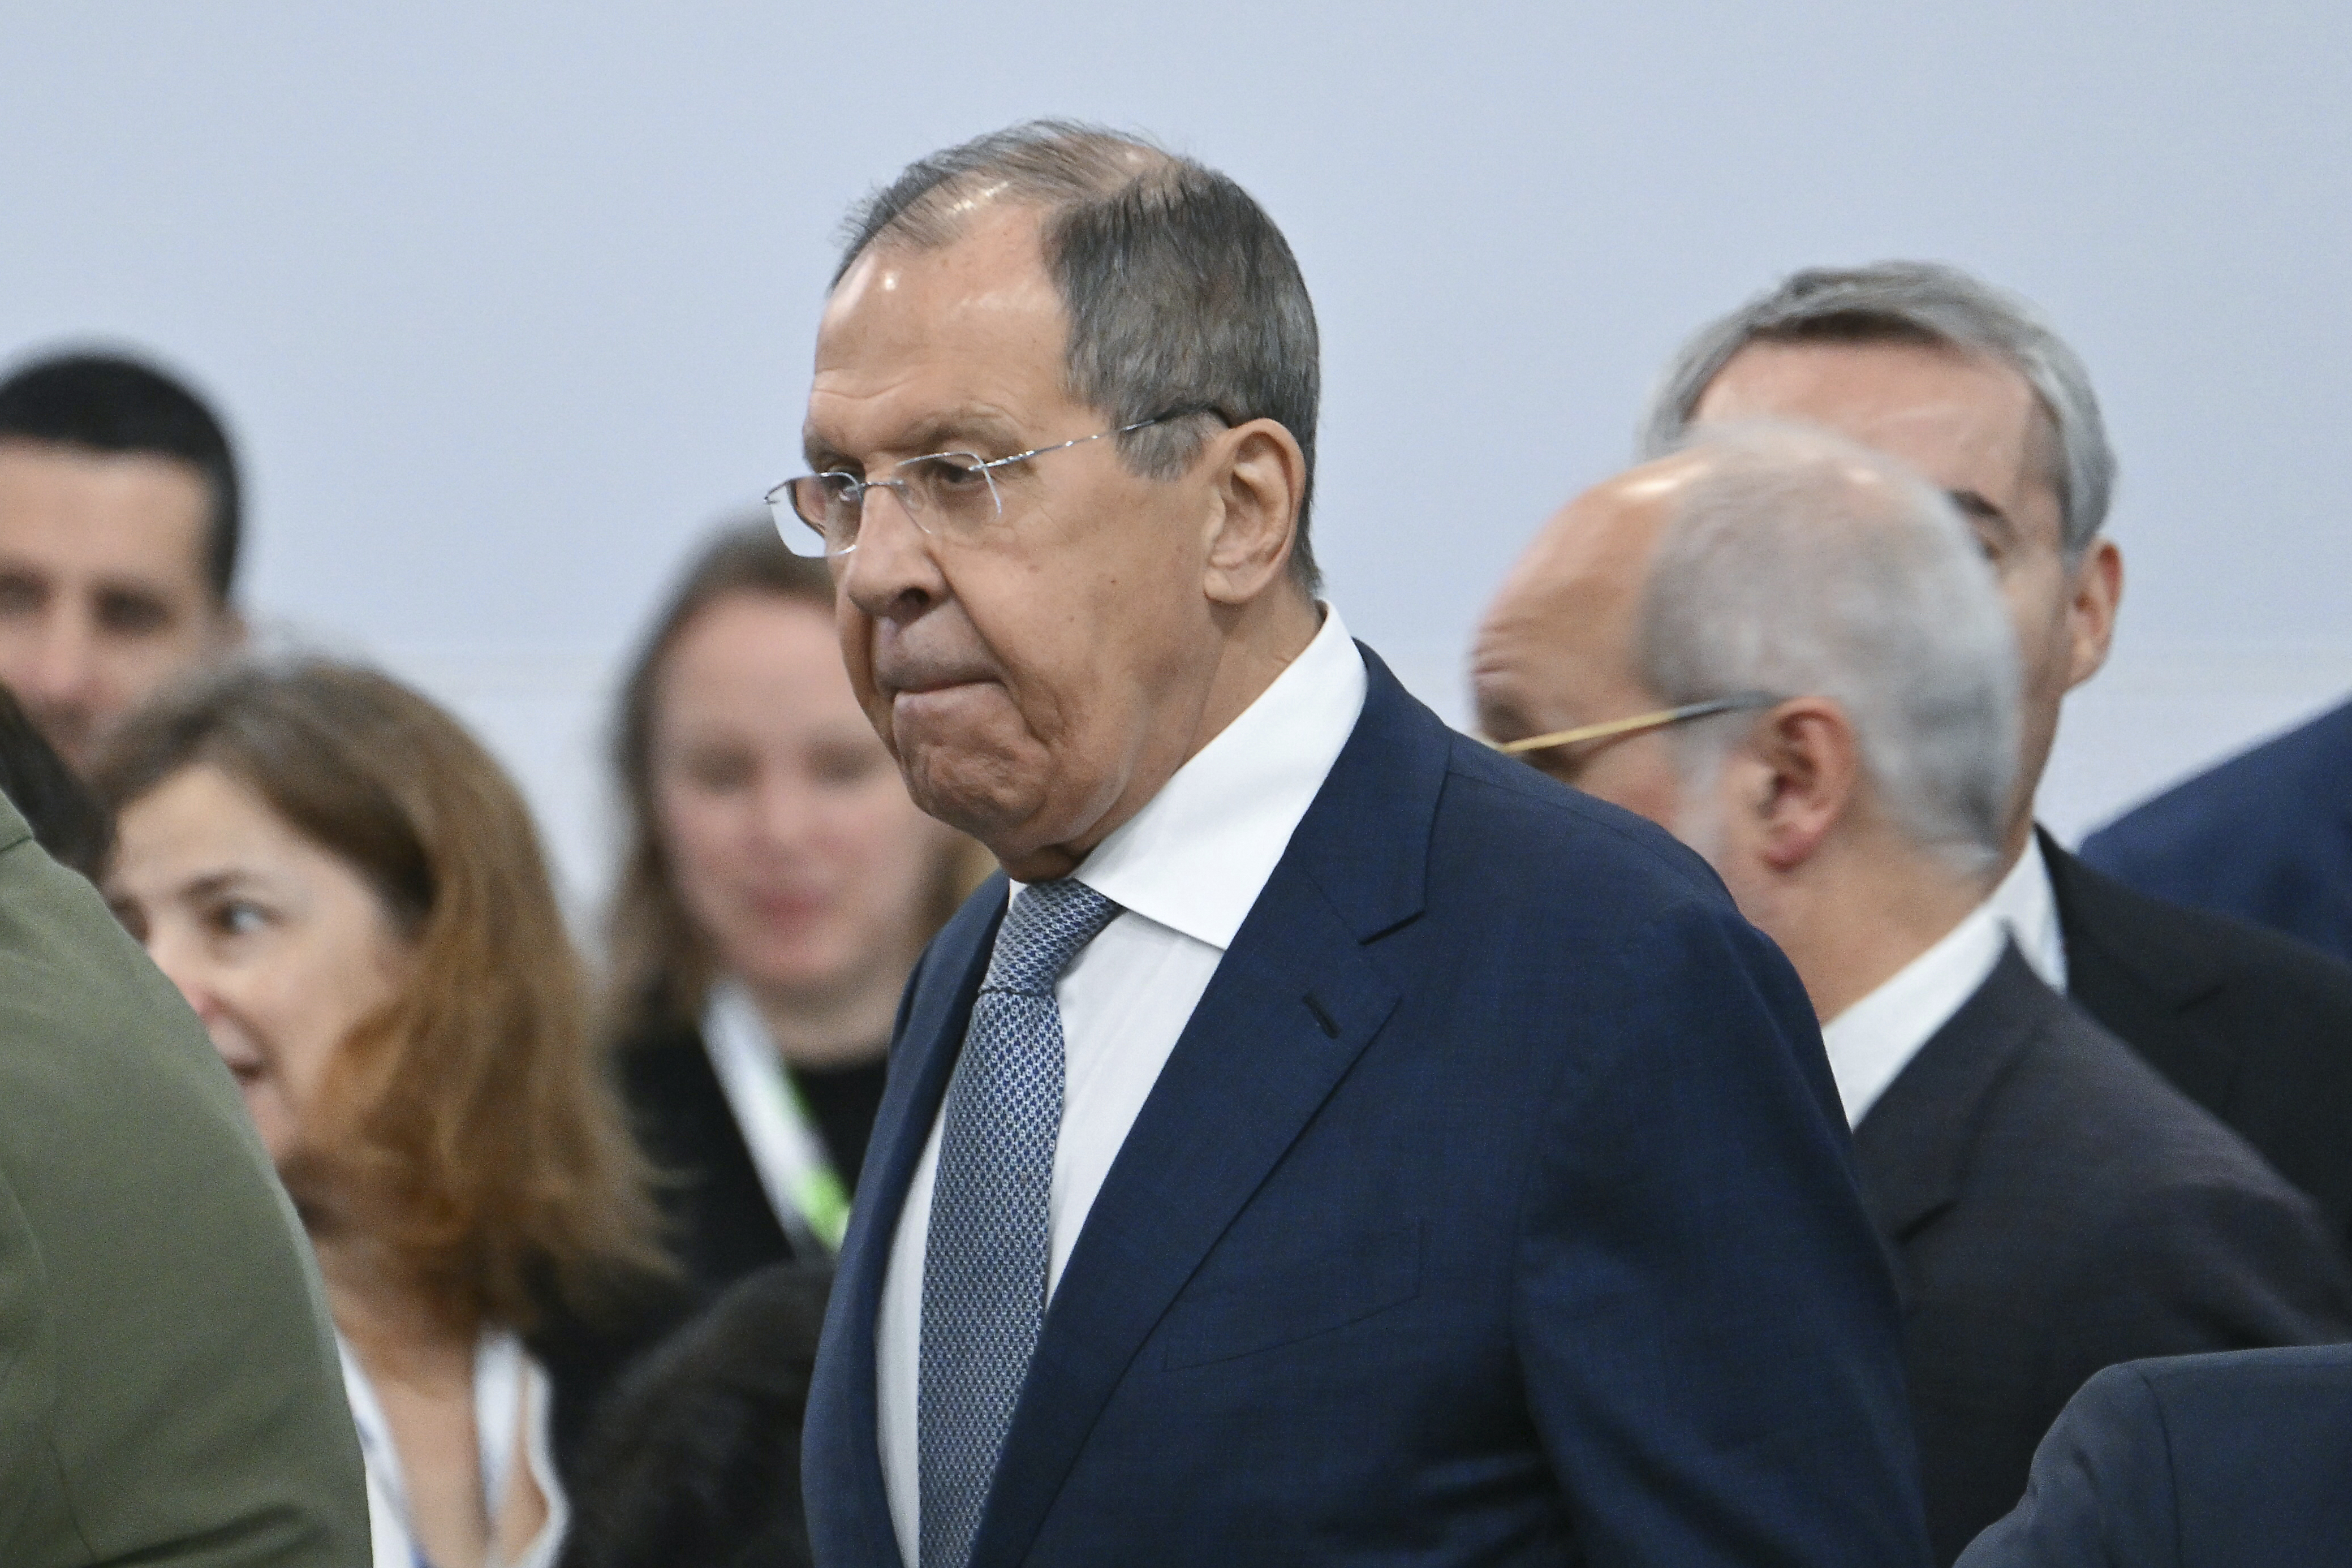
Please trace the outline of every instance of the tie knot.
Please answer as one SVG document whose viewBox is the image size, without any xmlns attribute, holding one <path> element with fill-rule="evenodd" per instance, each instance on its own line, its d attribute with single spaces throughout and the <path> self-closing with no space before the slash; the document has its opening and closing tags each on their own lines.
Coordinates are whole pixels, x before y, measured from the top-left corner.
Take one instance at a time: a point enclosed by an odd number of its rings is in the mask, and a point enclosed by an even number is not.
<svg viewBox="0 0 2352 1568">
<path fill-rule="evenodd" d="M 1057 979 L 1077 953 L 1120 912 L 1120 906 L 1079 881 L 1066 878 L 1027 885 L 1013 901 L 997 935 L 985 985 L 988 989 L 1049 996 Z"/>
</svg>

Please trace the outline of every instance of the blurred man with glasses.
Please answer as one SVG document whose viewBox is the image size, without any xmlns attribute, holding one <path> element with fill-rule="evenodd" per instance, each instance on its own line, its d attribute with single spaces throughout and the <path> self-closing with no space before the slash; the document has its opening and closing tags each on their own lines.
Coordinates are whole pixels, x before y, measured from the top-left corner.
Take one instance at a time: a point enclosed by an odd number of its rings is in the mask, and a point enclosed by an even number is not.
<svg viewBox="0 0 2352 1568">
<path fill-rule="evenodd" d="M 1769 417 L 1822 426 L 1906 462 L 1953 499 L 1995 571 L 2021 656 L 2022 727 L 2019 775 L 2005 819 L 1996 906 L 2037 973 L 2122 1038 L 2189 1097 L 2229 1123 L 2318 1204 L 2337 1236 L 2352 1240 L 2352 970 L 2244 922 L 2149 898 L 2086 866 L 2035 826 L 2032 804 L 2067 692 L 2094 677 L 2105 659 L 2122 592 L 2122 555 L 2104 531 L 2116 467 L 2088 374 L 2078 355 L 2023 301 L 1948 266 L 1892 261 L 1858 268 L 1802 270 L 1694 335 L 1668 367 L 1641 426 L 1643 455 L 1662 456 L 1690 430 L 1714 423 Z"/>
<path fill-rule="evenodd" d="M 818 332 L 803 475 L 774 496 L 785 537 L 832 560 L 851 680 L 922 805 L 990 846 L 1004 867 L 931 945 L 911 981 L 813 1388 L 803 1461 L 816 1558 L 846 1564 L 1507 1563 L 1915 1563 L 1925 1561 L 1887 1279 L 1848 1173 L 1835 1098 L 1800 984 L 1696 861 L 1648 825 L 1572 795 L 1443 728 L 1320 602 L 1307 533 L 1319 375 L 1313 309 L 1282 235 L 1231 179 L 1127 136 L 1046 122 L 987 136 L 919 162 L 859 211 Z"/>
<path fill-rule="evenodd" d="M 1810 427 L 1706 427 L 1680 453 L 1597 487 L 1549 525 L 1489 613 L 1475 668 L 1487 722 L 1514 731 L 1546 702 L 1636 709 L 1627 717 L 1507 742 L 1555 773 L 1672 826 L 1720 872 L 1746 914 L 1786 951 L 1811 996 L 1854 1142 L 1860 1190 L 1896 1266 L 1928 1523 L 1939 1563 L 2019 1500 L 2037 1442 L 2086 1377 L 2122 1359 L 2250 1345 L 2313 1343 L 2352 1333 L 2352 1279 L 2317 1213 L 2249 1148 L 2038 979 L 1990 896 L 2000 876 L 2021 727 L 2016 649 L 2004 604 L 1956 507 L 1884 457 Z"/>
</svg>

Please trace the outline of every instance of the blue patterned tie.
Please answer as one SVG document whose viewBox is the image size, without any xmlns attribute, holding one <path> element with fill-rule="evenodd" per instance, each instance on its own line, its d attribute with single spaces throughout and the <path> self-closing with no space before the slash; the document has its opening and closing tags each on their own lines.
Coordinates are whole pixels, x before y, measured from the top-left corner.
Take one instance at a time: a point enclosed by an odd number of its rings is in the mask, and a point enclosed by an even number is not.
<svg viewBox="0 0 2352 1568">
<path fill-rule="evenodd" d="M 919 1568 L 965 1568 L 1003 1444 L 1042 1329 L 1049 1267 L 1048 1199 L 1064 1098 L 1065 1043 L 1054 986 L 1076 953 L 1120 911 L 1118 906 L 1079 882 L 1061 879 L 1030 885 L 1014 900 L 1002 925 L 946 1097 L 923 1279 L 919 1385 Z"/>
</svg>

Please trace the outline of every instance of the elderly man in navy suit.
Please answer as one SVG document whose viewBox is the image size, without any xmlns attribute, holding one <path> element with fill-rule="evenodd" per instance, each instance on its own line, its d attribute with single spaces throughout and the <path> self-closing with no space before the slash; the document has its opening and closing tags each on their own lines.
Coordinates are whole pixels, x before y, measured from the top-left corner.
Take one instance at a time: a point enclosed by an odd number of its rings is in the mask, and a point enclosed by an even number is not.
<svg viewBox="0 0 2352 1568">
<path fill-rule="evenodd" d="M 1619 476 L 1570 504 L 1547 527 L 1488 614 L 1475 668 L 1489 729 L 1561 778 L 1673 826 L 1719 870 L 1744 911 L 1789 954 L 1819 1011 L 1831 1070 L 1853 1128 L 1860 1189 L 1895 1263 L 1930 1542 L 1945 1564 L 2020 1498 L 2036 1445 L 2076 1389 L 2105 1365 L 2164 1353 L 2320 1342 L 2352 1335 L 2352 1279 L 2319 1212 L 2232 1133 L 2038 978 L 2004 922 L 1996 893 L 2019 744 L 2018 647 L 1993 575 L 1950 500 L 1884 456 L 1806 426 L 1706 428 L 1679 454 Z M 1635 720 L 1523 733 L 1529 714 L 1648 710 Z"/>
<path fill-rule="evenodd" d="M 2004 824 L 2004 868 L 1992 905 L 2037 974 L 2137 1052 L 2187 1096 L 2213 1113 L 2314 1199 L 2347 1249 L 2352 1243 L 2352 970 L 2244 921 L 2163 901 L 2179 894 L 2150 880 L 2129 887 L 2069 854 L 2033 823 L 2033 800 L 2068 692 L 2096 675 L 2106 658 L 2123 590 L 2122 555 L 2105 530 L 2117 466 L 2083 360 L 2025 301 L 1947 265 L 1890 260 L 1853 268 L 1803 268 L 1692 336 L 1664 372 L 1641 426 L 1643 456 L 1662 457 L 1695 428 L 1759 419 L 1815 424 L 1893 457 L 1936 484 L 1959 509 L 1995 572 L 2021 651 L 2021 730 L 2018 779 Z"/>
<path fill-rule="evenodd" d="M 1958 1568 L 2257 1568 L 2352 1562 L 2352 1344 L 2230 1352 L 2132 1362 L 2102 1371 L 2072 1400 L 2035 1455 L 2030 1488 L 2020 1507 L 1983 1532 L 1959 1559 Z"/>
<path fill-rule="evenodd" d="M 1005 867 L 932 943 L 911 981 L 813 1391 L 803 1453 L 812 1541 L 826 1564 L 1923 1563 L 1892 1290 L 1852 1177 L 1837 1100 L 1802 987 L 1699 861 L 1655 829 L 1450 733 L 1318 602 L 1306 530 L 1318 384 L 1315 318 L 1287 244 L 1232 180 L 1125 137 L 1048 123 L 1014 129 L 923 159 L 859 213 L 821 324 L 804 438 L 813 471 L 777 489 L 780 526 L 833 561 L 851 679 L 921 805 L 988 844 Z M 1450 468 L 1434 460 L 1423 493 L 1434 537 L 1459 521 Z"/>
</svg>

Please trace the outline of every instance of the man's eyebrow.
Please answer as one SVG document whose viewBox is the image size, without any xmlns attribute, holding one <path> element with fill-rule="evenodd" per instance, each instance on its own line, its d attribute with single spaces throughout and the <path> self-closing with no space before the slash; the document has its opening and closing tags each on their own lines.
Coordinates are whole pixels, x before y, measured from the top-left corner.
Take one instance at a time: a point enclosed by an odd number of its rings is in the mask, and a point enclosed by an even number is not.
<svg viewBox="0 0 2352 1568">
<path fill-rule="evenodd" d="M 881 452 L 901 458 L 926 456 L 941 451 L 993 446 L 1011 451 L 1024 440 L 1021 427 L 1005 414 L 991 408 L 967 408 L 929 416 L 901 430 Z M 837 450 L 814 431 L 804 431 L 804 454 L 814 470 L 858 468 L 859 460 Z"/>
<path fill-rule="evenodd" d="M 814 432 L 804 430 L 803 438 L 804 458 L 813 472 L 824 472 L 841 468 L 846 459 Z"/>
<path fill-rule="evenodd" d="M 1474 691 L 1474 705 L 1482 735 L 1493 740 L 1507 740 L 1534 731 L 1524 705 L 1516 692 L 1482 689 Z"/>
<path fill-rule="evenodd" d="M 1972 520 L 1997 524 L 2005 534 L 2014 534 L 2014 523 L 2005 511 L 1978 491 L 1971 489 L 1953 489 L 1945 491 L 1948 498 L 1963 515 Z"/>
<path fill-rule="evenodd" d="M 168 603 L 171 596 L 169 584 L 143 577 L 118 575 L 102 575 L 89 584 L 90 591 L 97 594 L 152 599 Z"/>
</svg>

